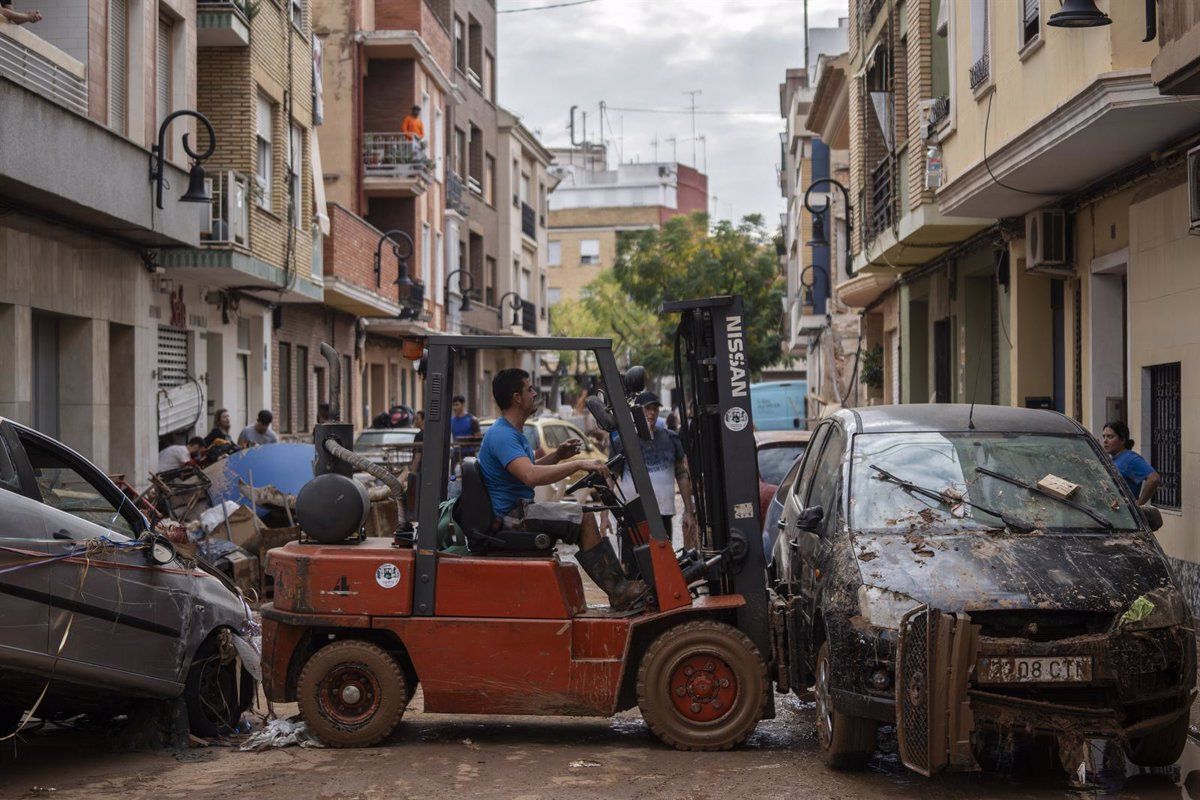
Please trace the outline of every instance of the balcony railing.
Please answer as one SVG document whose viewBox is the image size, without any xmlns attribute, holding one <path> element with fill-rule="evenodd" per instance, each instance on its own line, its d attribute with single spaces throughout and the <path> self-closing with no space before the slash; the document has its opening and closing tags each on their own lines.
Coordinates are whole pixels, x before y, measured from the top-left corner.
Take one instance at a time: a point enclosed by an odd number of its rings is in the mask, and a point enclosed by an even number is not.
<svg viewBox="0 0 1200 800">
<path fill-rule="evenodd" d="M 526 300 L 522 300 L 522 308 L 521 321 L 523 332 L 537 334 L 537 309 L 534 303 Z"/>
<path fill-rule="evenodd" d="M 200 233 L 201 242 L 214 245 L 236 245 L 249 248 L 250 229 L 249 216 L 251 178 L 241 173 L 231 170 L 216 170 L 205 182 L 212 198 L 207 228 Z"/>
<path fill-rule="evenodd" d="M 935 98 L 931 106 L 929 120 L 929 133 L 932 133 L 938 129 L 943 121 L 949 117 L 950 109 L 950 101 L 948 96 L 944 97 Z"/>
<path fill-rule="evenodd" d="M 532 238 L 536 239 L 537 235 L 536 226 L 536 213 L 533 207 L 526 203 L 521 202 L 521 228 L 523 234 Z"/>
<path fill-rule="evenodd" d="M 473 193 L 479 196 L 482 196 L 482 185 L 479 179 L 473 176 L 468 176 L 466 183 L 469 190 Z"/>
<path fill-rule="evenodd" d="M 971 90 L 974 90 L 986 82 L 990 75 L 990 58 L 989 54 L 985 53 L 970 68 L 969 73 Z"/>
<path fill-rule="evenodd" d="M 871 215 L 868 235 L 871 240 L 890 226 L 892 222 L 892 201 L 894 186 L 891 159 L 885 156 L 871 172 Z"/>
<path fill-rule="evenodd" d="M 425 141 L 407 134 L 397 133 L 365 133 L 364 137 L 363 154 L 365 173 L 367 177 L 428 178 L 432 169 L 432 163 L 427 155 Z"/>
<path fill-rule="evenodd" d="M 85 67 L 35 34 L 16 25 L 4 25 L 0 40 L 0 75 L 79 114 L 86 115 L 88 104 L 88 90 Z"/>
<path fill-rule="evenodd" d="M 446 182 L 446 208 L 459 214 L 465 216 L 469 213 L 469 209 L 465 201 L 464 192 L 464 183 L 461 177 L 452 171 L 448 171 Z"/>
</svg>

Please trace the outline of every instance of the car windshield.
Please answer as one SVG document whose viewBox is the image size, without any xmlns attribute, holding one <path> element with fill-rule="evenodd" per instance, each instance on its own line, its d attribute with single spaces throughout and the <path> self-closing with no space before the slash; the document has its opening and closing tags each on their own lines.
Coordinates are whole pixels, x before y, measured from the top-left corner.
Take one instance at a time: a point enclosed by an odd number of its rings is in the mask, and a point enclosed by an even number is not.
<svg viewBox="0 0 1200 800">
<path fill-rule="evenodd" d="M 762 480 L 766 483 L 772 485 L 779 485 L 788 471 L 799 457 L 804 453 L 805 445 L 800 443 L 758 449 L 757 457 L 759 473 Z"/>
<path fill-rule="evenodd" d="M 406 444 L 413 443 L 415 436 L 415 431 L 406 431 L 368 430 L 359 435 L 355 443 L 356 448 Z"/>
<path fill-rule="evenodd" d="M 1090 441 L 1083 435 L 1058 435 L 974 432 L 954 433 L 860 434 L 855 436 L 852 465 L 851 524 L 855 531 L 897 532 L 925 526 L 945 533 L 1003 529 L 1006 523 L 984 510 L 988 508 L 1029 529 L 1076 531 L 1105 529 L 1136 530 L 1138 526 L 1124 496 Z M 1033 487 L 1054 477 L 1078 487 L 1066 487 L 1067 501 L 1040 493 Z M 899 486 L 895 478 L 940 495 L 941 499 Z M 1088 512 L 1109 523 L 1103 524 Z"/>
</svg>

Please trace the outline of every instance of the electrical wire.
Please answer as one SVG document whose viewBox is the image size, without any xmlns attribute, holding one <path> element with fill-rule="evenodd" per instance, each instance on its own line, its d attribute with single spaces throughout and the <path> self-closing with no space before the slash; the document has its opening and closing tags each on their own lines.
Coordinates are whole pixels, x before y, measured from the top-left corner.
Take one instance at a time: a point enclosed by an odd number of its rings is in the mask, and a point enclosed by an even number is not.
<svg viewBox="0 0 1200 800">
<path fill-rule="evenodd" d="M 629 113 L 641 113 L 687 115 L 693 114 L 693 110 L 689 108 L 674 109 L 670 108 L 642 108 L 606 106 L 607 110 Z M 778 117 L 778 112 L 763 112 L 743 110 L 705 110 L 695 109 L 694 114 L 701 115 L 746 116 L 759 117 L 763 116 Z"/>
<path fill-rule="evenodd" d="M 995 184 L 1005 189 L 1027 195 L 1045 197 L 1059 197 L 1064 192 L 1043 192 L 1024 190 L 1004 183 L 997 177 L 991 168 L 988 155 L 987 144 L 992 104 L 995 92 L 989 93 L 983 136 L 983 163 L 989 175 Z"/>
<path fill-rule="evenodd" d="M 520 13 L 531 11 L 536 11 L 553 9 L 581 5 L 598 1 L 596 0 L 572 0 L 569 2 L 562 2 L 539 6 L 534 6 L 523 8 L 499 10 L 495 13 L 499 14 Z"/>
</svg>

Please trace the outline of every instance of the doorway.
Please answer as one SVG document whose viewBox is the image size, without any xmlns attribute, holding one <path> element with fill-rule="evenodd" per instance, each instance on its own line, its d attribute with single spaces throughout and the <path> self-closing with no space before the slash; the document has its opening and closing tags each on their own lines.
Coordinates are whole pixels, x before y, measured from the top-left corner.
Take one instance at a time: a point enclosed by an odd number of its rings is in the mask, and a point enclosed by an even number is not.
<svg viewBox="0 0 1200 800">
<path fill-rule="evenodd" d="M 59 409 L 59 323 L 57 318 L 46 314 L 34 312 L 32 316 L 33 336 L 32 358 L 33 398 L 33 425 L 35 429 L 53 438 L 60 438 Z"/>
<path fill-rule="evenodd" d="M 1128 421 L 1128 297 L 1127 270 L 1128 250 L 1121 251 L 1093 260 L 1089 277 L 1090 399 L 1090 411 L 1085 423 L 1092 432 L 1099 432 L 1106 421 L 1115 420 Z"/>
</svg>

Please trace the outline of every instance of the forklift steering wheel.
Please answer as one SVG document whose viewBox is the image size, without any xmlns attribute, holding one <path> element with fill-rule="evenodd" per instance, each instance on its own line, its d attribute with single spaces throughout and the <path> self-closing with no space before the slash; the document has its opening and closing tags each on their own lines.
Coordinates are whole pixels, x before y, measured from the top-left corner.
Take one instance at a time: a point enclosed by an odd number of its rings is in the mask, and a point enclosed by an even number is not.
<svg viewBox="0 0 1200 800">
<path fill-rule="evenodd" d="M 568 487 L 564 491 L 564 495 L 570 495 L 579 490 L 586 488 L 591 488 L 598 485 L 597 481 L 602 483 L 604 480 L 599 473 L 594 472 L 590 472 Z M 606 465 L 611 473 L 619 472 L 623 467 L 625 458 L 622 454 L 618 454 L 608 461 Z"/>
</svg>

